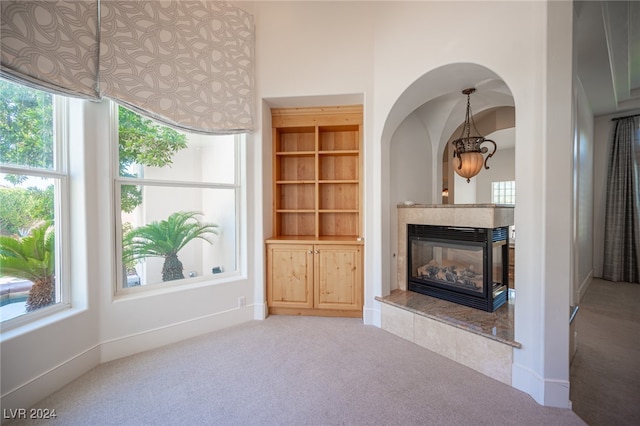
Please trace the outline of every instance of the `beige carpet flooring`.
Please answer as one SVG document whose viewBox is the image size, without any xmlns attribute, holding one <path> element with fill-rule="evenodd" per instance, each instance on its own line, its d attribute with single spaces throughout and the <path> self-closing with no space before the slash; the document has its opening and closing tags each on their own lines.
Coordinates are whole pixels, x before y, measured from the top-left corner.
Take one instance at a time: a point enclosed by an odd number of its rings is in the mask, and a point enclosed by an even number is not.
<svg viewBox="0 0 640 426">
<path fill-rule="evenodd" d="M 375 327 L 363 325 L 361 319 L 272 316 L 264 321 L 252 322 L 101 365 L 40 402 L 35 407 L 56 409 L 56 422 L 12 421 L 12 425 L 39 424 L 74 425 L 493 425 L 585 425 L 572 410 L 540 406 L 528 395 Z"/>
<path fill-rule="evenodd" d="M 591 426 L 633 426 L 640 425 L 640 284 L 616 283 L 594 278 L 580 304 L 580 308 L 576 317 L 577 349 L 571 368 L 571 385 L 570 396 L 574 411 Z"/>
</svg>

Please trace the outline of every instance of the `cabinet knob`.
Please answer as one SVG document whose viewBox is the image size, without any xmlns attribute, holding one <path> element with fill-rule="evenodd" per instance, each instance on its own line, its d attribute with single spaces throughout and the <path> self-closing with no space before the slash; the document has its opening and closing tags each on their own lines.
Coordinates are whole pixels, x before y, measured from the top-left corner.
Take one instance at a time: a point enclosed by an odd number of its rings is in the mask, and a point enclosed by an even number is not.
<svg viewBox="0 0 640 426">
<path fill-rule="evenodd" d="M 316 249 L 314 253 L 317 254 L 320 252 L 317 250 Z"/>
<path fill-rule="evenodd" d="M 310 250 L 309 249 L 308 254 L 313 254 L 313 252 L 314 251 Z"/>
</svg>

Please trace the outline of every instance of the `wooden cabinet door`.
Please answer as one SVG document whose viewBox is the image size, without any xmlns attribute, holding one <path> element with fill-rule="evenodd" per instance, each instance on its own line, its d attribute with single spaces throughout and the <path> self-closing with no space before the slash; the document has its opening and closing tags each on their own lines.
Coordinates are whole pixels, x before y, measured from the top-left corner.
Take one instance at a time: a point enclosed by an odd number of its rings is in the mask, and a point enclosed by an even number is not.
<svg viewBox="0 0 640 426">
<path fill-rule="evenodd" d="M 348 245 L 315 245 L 315 269 L 314 273 L 315 281 L 315 309 L 358 310 L 362 309 L 362 251 L 360 246 Z"/>
<path fill-rule="evenodd" d="M 301 244 L 269 244 L 267 252 L 267 298 L 269 307 L 308 308 L 313 308 L 313 246 Z"/>
</svg>

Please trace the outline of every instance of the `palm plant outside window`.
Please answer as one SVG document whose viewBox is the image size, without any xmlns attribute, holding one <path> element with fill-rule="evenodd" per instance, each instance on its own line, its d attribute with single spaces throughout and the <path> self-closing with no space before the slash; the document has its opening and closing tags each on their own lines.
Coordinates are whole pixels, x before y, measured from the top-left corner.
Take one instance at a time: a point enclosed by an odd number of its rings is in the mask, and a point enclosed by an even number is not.
<svg viewBox="0 0 640 426">
<path fill-rule="evenodd" d="M 213 244 L 211 237 L 219 235 L 217 231 L 218 226 L 214 224 L 202 223 L 198 220 L 199 212 L 177 212 L 172 214 L 165 220 L 152 222 L 134 229 L 124 234 L 123 243 L 123 258 L 128 262 L 133 262 L 151 257 L 160 257 L 164 259 L 162 270 L 162 281 L 171 281 L 185 278 L 183 272 L 184 267 L 178 256 L 178 252 L 195 239 L 199 238 Z"/>
<path fill-rule="evenodd" d="M 113 114 L 118 117 L 118 137 L 114 138 L 118 153 L 116 185 L 117 227 L 120 231 L 118 247 L 121 274 L 116 292 L 124 293 L 142 291 L 149 289 L 228 277 L 238 272 L 240 180 L 240 152 L 243 135 L 211 136 L 179 132 L 154 122 L 124 108 L 114 105 Z"/>
</svg>

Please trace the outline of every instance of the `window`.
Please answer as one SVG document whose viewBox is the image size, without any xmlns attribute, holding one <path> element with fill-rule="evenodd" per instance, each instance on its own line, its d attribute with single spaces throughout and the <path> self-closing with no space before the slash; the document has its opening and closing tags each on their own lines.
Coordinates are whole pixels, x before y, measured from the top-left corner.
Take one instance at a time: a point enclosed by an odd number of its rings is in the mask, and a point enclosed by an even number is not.
<svg viewBox="0 0 640 426">
<path fill-rule="evenodd" d="M 492 204 L 498 204 L 515 205 L 515 181 L 503 181 L 501 182 L 492 182 Z"/>
<path fill-rule="evenodd" d="M 238 272 L 239 244 L 239 221 L 241 193 L 240 176 L 240 155 L 244 135 L 209 136 L 179 132 L 143 117 L 123 107 L 114 105 L 113 115 L 118 117 L 117 146 L 116 198 L 117 220 L 116 229 L 120 229 L 118 257 L 121 261 L 117 292 L 126 293 L 167 286 L 228 277 Z"/>
<path fill-rule="evenodd" d="M 66 99 L 0 79 L 0 316 L 2 323 L 22 317 L 34 318 L 51 312 L 54 307 L 68 304 L 68 287 L 64 286 L 66 268 L 63 269 L 65 225 L 67 187 L 68 183 L 66 157 L 67 140 L 65 131 Z"/>
</svg>

